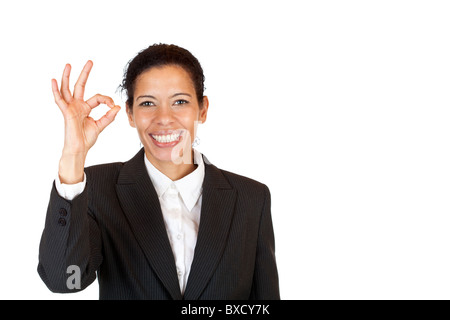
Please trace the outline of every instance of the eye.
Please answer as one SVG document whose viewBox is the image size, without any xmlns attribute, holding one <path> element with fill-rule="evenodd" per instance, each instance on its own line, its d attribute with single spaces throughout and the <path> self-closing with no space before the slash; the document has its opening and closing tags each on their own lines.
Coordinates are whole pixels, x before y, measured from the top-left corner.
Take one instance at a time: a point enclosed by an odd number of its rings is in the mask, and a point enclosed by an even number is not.
<svg viewBox="0 0 450 320">
<path fill-rule="evenodd" d="M 141 103 L 140 106 L 154 106 L 155 104 L 153 102 L 149 101 L 145 101 Z"/>
<path fill-rule="evenodd" d="M 181 100 L 176 100 L 174 104 L 176 105 L 180 105 L 190 103 L 186 100 L 180 99 Z"/>
</svg>

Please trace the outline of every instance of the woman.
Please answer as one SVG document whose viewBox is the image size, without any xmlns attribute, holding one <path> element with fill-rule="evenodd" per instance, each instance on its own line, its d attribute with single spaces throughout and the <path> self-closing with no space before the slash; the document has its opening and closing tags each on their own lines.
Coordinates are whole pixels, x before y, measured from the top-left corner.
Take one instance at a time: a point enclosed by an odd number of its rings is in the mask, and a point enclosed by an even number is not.
<svg viewBox="0 0 450 320">
<path fill-rule="evenodd" d="M 204 77 L 199 61 L 188 51 L 174 45 L 157 44 L 142 51 L 128 64 L 121 87 L 127 93 L 126 110 L 130 125 L 136 128 L 143 147 L 132 159 L 124 163 L 111 163 L 84 168 L 87 153 L 95 143 L 100 132 L 113 121 L 120 109 L 109 96 L 96 95 L 84 102 L 84 89 L 93 64 L 88 60 L 71 94 L 69 87 L 70 65 L 66 65 L 59 90 L 56 80 L 52 80 L 53 95 L 65 119 L 65 139 L 57 177 L 53 186 L 40 246 L 38 272 L 48 288 L 54 292 L 72 292 L 84 289 L 98 277 L 100 299 L 279 299 L 278 277 L 274 251 L 274 239 L 270 208 L 270 193 L 266 186 L 258 182 L 220 169 L 209 163 L 205 157 L 192 147 L 196 125 L 206 120 L 209 103 L 204 91 Z M 100 104 L 107 104 L 111 109 L 97 121 L 89 117 L 91 110 Z"/>
</svg>

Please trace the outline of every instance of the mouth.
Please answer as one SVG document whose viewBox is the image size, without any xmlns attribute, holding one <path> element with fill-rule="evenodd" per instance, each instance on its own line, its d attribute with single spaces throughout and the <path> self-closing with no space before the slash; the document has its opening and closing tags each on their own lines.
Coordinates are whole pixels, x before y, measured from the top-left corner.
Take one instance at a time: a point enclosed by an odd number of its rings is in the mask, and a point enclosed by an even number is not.
<svg viewBox="0 0 450 320">
<path fill-rule="evenodd" d="M 171 147 L 179 143 L 182 133 L 177 131 L 176 132 L 158 133 L 153 133 L 149 134 L 153 141 L 156 146 L 160 147 Z"/>
</svg>

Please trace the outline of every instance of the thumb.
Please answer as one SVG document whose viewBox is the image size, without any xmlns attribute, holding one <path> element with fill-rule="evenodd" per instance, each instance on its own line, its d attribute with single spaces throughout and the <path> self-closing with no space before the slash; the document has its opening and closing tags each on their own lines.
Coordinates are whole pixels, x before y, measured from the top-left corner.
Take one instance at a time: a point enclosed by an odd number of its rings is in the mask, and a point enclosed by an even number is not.
<svg viewBox="0 0 450 320">
<path fill-rule="evenodd" d="M 121 109 L 121 107 L 117 105 L 111 109 L 102 117 L 98 120 L 96 122 L 97 126 L 100 130 L 100 132 L 104 130 L 109 124 L 113 122 L 117 114 Z"/>
</svg>

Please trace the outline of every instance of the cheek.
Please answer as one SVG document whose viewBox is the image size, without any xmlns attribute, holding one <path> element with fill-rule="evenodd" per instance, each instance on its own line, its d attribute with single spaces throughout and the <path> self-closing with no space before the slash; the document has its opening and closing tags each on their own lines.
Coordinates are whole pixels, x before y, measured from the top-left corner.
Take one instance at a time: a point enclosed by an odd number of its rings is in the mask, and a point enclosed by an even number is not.
<svg viewBox="0 0 450 320">
<path fill-rule="evenodd" d="M 183 114 L 178 117 L 178 121 L 185 129 L 189 130 L 189 131 L 191 135 L 195 134 L 195 127 L 197 123 L 198 119 L 198 112 L 196 111 L 191 111 Z"/>
<path fill-rule="evenodd" d="M 139 112 L 134 114 L 134 121 L 135 125 L 138 130 L 145 130 L 151 122 L 151 117 L 149 114 L 141 113 L 143 112 Z"/>
</svg>

